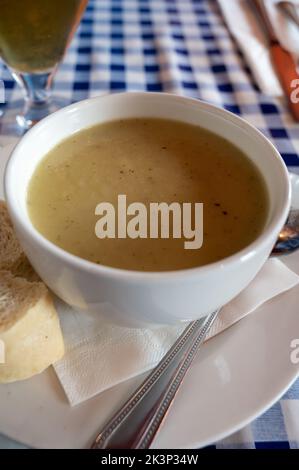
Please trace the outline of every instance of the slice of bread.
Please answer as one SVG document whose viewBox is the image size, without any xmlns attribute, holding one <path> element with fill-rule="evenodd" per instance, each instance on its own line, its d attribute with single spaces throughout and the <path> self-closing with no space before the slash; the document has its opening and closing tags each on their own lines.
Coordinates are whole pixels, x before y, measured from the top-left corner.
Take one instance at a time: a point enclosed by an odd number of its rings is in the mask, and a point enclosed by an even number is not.
<svg viewBox="0 0 299 470">
<path fill-rule="evenodd" d="M 64 353 L 64 346 L 58 317 L 50 294 L 42 282 L 30 282 L 25 279 L 17 277 L 7 271 L 0 271 L 0 338 L 2 342 L 4 354 L 3 362 L 0 366 L 0 382 L 8 382 L 25 379 L 42 371 L 62 357 Z"/>
<path fill-rule="evenodd" d="M 23 277 L 29 280 L 37 281 L 39 278 L 37 274 L 32 267 L 23 251 L 23 250 L 15 234 L 15 232 L 9 216 L 5 202 L 0 199 L 0 270 L 7 270 L 18 276 Z"/>
<path fill-rule="evenodd" d="M 14 231 L 13 226 L 10 220 L 6 205 L 4 201 L 0 201 L 0 270 L 12 270 L 15 264 L 22 255 L 23 251 Z"/>
<path fill-rule="evenodd" d="M 62 357 L 64 353 L 64 345 L 58 317 L 50 294 L 44 283 L 40 281 L 26 257 L 16 237 L 4 203 L 1 200 L 0 205 L 0 383 L 24 379 L 42 371 Z"/>
</svg>

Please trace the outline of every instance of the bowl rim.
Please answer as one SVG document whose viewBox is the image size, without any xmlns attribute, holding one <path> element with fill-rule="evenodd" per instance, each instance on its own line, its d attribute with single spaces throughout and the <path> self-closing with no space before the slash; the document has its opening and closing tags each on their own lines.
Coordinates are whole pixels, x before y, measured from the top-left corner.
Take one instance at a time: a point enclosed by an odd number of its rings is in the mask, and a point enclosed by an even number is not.
<svg viewBox="0 0 299 470">
<path fill-rule="evenodd" d="M 112 277 L 143 281 L 160 281 L 191 276 L 198 274 L 206 274 L 216 269 L 223 269 L 237 262 L 241 263 L 253 257 L 257 251 L 267 244 L 273 236 L 273 232 L 285 223 L 291 202 L 291 187 L 286 166 L 280 154 L 271 141 L 260 131 L 246 120 L 219 106 L 194 98 L 162 92 L 134 92 L 133 91 L 101 95 L 76 102 L 57 111 L 44 118 L 25 134 L 13 149 L 6 166 L 4 174 L 4 191 L 9 213 L 18 224 L 34 242 L 63 262 L 74 267 L 108 277 Z M 34 138 L 35 133 L 45 126 L 55 124 L 56 117 L 72 113 L 99 101 L 100 106 L 103 99 L 121 98 L 129 95 L 136 98 L 140 97 L 150 99 L 154 96 L 160 99 L 171 99 L 199 106 L 205 112 L 219 116 L 244 129 L 249 131 L 264 142 L 272 151 L 273 156 L 280 165 L 281 175 L 284 185 L 284 200 L 280 213 L 274 214 L 273 219 L 267 227 L 247 246 L 233 254 L 220 260 L 201 266 L 176 270 L 152 271 L 142 271 L 119 268 L 94 263 L 78 256 L 70 253 L 56 245 L 41 234 L 34 226 L 30 220 L 22 216 L 13 196 L 13 175 L 16 167 L 16 163 L 22 153 L 22 148 L 27 141 Z"/>
</svg>

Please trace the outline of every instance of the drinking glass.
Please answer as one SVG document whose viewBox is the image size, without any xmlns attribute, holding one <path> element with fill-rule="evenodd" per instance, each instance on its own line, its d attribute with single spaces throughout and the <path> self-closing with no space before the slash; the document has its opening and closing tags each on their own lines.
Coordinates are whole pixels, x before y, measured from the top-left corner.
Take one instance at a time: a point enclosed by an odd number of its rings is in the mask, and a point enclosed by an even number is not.
<svg viewBox="0 0 299 470">
<path fill-rule="evenodd" d="M 25 102 L 23 110 L 16 117 L 20 132 L 25 132 L 41 119 L 59 107 L 59 103 L 51 98 L 51 86 L 55 71 L 64 54 L 64 53 L 72 38 L 87 4 L 89 0 L 0 0 L 0 56 L 11 71 L 13 77 L 23 90 Z"/>
</svg>

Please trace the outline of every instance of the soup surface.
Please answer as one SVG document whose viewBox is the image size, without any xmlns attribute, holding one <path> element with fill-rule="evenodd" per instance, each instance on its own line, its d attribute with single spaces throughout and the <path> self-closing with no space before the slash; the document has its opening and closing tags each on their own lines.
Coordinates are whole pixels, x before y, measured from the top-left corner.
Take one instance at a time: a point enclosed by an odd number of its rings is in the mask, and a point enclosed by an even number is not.
<svg viewBox="0 0 299 470">
<path fill-rule="evenodd" d="M 175 121 L 150 118 L 113 121 L 80 131 L 60 143 L 45 156 L 36 169 L 29 184 L 27 200 L 29 215 L 34 226 L 48 239 L 68 252 L 96 263 L 125 269 L 155 271 L 184 269 L 204 265 L 224 258 L 243 248 L 255 239 L 265 225 L 268 203 L 268 197 L 264 181 L 253 163 L 236 147 L 224 139 L 199 127 Z M 151 202 L 203 203 L 203 245 L 198 249 L 184 249 L 184 238 L 172 238 L 170 229 L 170 238 L 110 238 L 100 239 L 96 236 L 95 227 L 100 215 L 95 215 L 95 207 L 102 202 L 111 202 L 117 208 L 118 195 L 127 195 L 127 204 L 139 201 L 148 207 Z"/>
</svg>

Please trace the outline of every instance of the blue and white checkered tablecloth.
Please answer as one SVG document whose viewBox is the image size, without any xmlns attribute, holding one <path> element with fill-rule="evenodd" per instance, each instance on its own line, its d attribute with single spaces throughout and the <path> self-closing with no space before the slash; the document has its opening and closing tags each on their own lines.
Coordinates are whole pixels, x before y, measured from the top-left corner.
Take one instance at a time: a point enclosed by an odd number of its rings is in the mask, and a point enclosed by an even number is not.
<svg viewBox="0 0 299 470">
<path fill-rule="evenodd" d="M 221 106 L 243 117 L 261 130 L 274 142 L 290 169 L 299 173 L 299 125 L 295 124 L 284 104 L 260 93 L 241 54 L 226 28 L 216 0 L 90 0 L 78 31 L 56 75 L 54 87 L 56 94 L 67 98 L 70 102 L 109 92 L 131 90 L 166 91 L 199 98 Z M 211 447 L 219 448 L 299 448 L 299 379 L 284 397 L 262 416 L 241 431 Z M 21 95 L 7 71 L 2 65 L 0 76 L 4 78 L 8 102 L 17 99 Z M 7 440 L 2 440 L 2 447 L 8 447 Z"/>
</svg>

